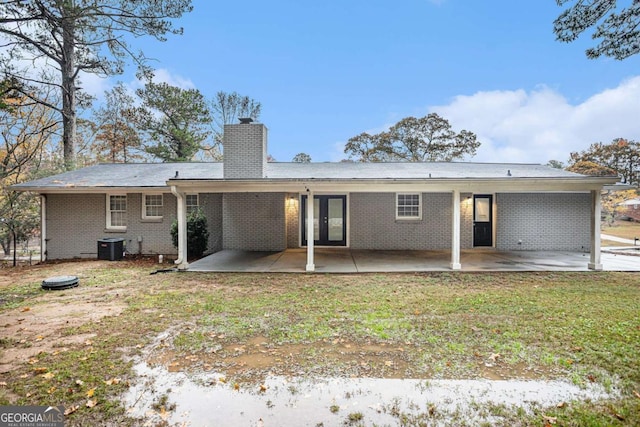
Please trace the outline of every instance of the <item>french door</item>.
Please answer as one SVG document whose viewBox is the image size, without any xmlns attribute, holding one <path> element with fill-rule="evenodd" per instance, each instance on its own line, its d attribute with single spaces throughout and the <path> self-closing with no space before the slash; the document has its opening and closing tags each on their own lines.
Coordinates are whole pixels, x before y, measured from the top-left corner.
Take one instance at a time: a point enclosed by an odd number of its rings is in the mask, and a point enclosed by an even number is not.
<svg viewBox="0 0 640 427">
<path fill-rule="evenodd" d="M 313 200 L 314 218 L 314 245 L 323 246 L 346 246 L 346 195 L 316 195 Z M 307 245 L 307 196 L 302 196 L 301 211 L 301 219 L 300 223 L 302 226 L 301 234 L 303 247 Z"/>
</svg>

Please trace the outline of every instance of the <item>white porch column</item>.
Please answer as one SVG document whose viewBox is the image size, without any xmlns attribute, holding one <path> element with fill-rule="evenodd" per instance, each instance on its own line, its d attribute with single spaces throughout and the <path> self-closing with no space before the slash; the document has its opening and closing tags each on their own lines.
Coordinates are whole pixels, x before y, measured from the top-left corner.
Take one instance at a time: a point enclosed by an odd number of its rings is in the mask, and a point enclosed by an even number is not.
<svg viewBox="0 0 640 427">
<path fill-rule="evenodd" d="M 306 271 L 311 272 L 315 271 L 314 258 L 314 195 L 312 190 L 308 190 L 307 195 L 306 211 L 307 223 L 307 228 L 306 232 L 307 242 L 307 258 Z"/>
<path fill-rule="evenodd" d="M 175 262 L 180 270 L 185 270 L 188 268 L 187 255 L 187 226 L 186 203 L 186 195 L 175 186 L 171 186 L 172 193 L 177 197 L 177 211 L 178 233 L 178 258 Z"/>
<path fill-rule="evenodd" d="M 451 259 L 450 268 L 453 270 L 461 270 L 460 255 L 460 191 L 456 188 L 452 193 L 452 231 L 451 254 Z"/>
<path fill-rule="evenodd" d="M 47 257 L 46 253 L 47 251 L 47 236 L 46 221 L 47 217 L 46 210 L 46 200 L 47 200 L 45 195 L 40 195 L 41 210 L 40 214 L 41 216 L 40 220 L 41 224 L 41 239 L 40 258 L 41 262 L 46 261 Z"/>
<path fill-rule="evenodd" d="M 587 266 L 591 270 L 601 271 L 603 268 L 601 261 L 601 195 L 599 190 L 591 190 L 591 244 L 590 261 Z"/>
</svg>

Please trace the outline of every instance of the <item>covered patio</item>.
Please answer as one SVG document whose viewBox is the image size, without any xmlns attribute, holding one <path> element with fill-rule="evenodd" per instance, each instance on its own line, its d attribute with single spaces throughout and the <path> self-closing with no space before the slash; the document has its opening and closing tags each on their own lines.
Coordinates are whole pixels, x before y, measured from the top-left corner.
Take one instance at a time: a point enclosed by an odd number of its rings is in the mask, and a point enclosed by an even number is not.
<svg viewBox="0 0 640 427">
<path fill-rule="evenodd" d="M 315 273 L 362 273 L 385 272 L 421 272 L 450 271 L 451 251 L 419 251 L 357 250 L 345 248 L 315 248 Z M 466 272 L 509 271 L 588 271 L 589 253 L 554 251 L 499 251 L 491 249 L 461 250 L 461 270 Z M 307 253 L 305 247 L 271 252 L 259 251 L 223 250 L 189 264 L 188 272 L 288 272 L 299 273 L 304 272 Z M 603 269 L 609 271 L 640 271 L 640 251 L 629 251 L 629 255 L 605 252 L 601 253 Z"/>
</svg>

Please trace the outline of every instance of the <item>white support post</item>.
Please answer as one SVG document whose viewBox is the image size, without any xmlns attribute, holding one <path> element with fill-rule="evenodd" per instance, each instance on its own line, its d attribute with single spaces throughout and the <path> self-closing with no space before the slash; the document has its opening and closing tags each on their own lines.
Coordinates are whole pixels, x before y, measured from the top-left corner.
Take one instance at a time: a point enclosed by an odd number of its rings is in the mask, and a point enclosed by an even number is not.
<svg viewBox="0 0 640 427">
<path fill-rule="evenodd" d="M 314 196 L 313 191 L 309 190 L 307 192 L 306 214 L 307 218 L 307 228 L 306 232 L 307 242 L 307 258 L 306 271 L 311 272 L 315 271 L 314 256 Z"/>
<path fill-rule="evenodd" d="M 47 216 L 46 195 L 41 195 L 40 198 L 41 210 L 40 214 L 41 216 L 40 220 L 41 224 L 41 237 L 40 258 L 41 262 L 46 261 L 47 257 L 47 231 L 46 224 Z"/>
<path fill-rule="evenodd" d="M 187 238 L 186 197 L 182 191 L 178 190 L 176 186 L 172 186 L 171 189 L 172 193 L 177 197 L 177 211 L 178 233 L 178 258 L 175 262 L 179 270 L 185 270 L 188 268 Z"/>
<path fill-rule="evenodd" d="M 591 190 L 591 244 L 590 261 L 588 264 L 588 269 L 599 271 L 603 270 L 603 266 L 601 262 L 601 196 L 599 190 Z"/>
<path fill-rule="evenodd" d="M 453 270 L 461 270 L 460 255 L 460 191 L 456 188 L 452 193 L 452 225 L 451 258 L 450 268 Z"/>
</svg>

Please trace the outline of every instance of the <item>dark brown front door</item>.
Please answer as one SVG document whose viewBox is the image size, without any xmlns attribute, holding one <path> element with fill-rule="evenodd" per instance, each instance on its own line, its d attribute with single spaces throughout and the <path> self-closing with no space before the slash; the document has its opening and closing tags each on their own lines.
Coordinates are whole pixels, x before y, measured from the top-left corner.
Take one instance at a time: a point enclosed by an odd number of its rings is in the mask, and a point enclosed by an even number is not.
<svg viewBox="0 0 640 427">
<path fill-rule="evenodd" d="M 493 246 L 493 229 L 492 224 L 493 210 L 492 195 L 474 195 L 473 199 L 474 203 L 473 242 L 474 247 L 489 247 Z"/>
</svg>

